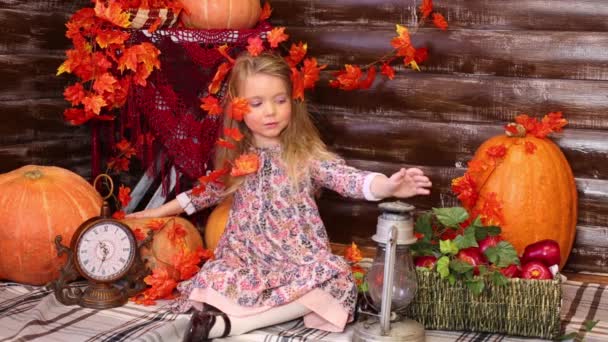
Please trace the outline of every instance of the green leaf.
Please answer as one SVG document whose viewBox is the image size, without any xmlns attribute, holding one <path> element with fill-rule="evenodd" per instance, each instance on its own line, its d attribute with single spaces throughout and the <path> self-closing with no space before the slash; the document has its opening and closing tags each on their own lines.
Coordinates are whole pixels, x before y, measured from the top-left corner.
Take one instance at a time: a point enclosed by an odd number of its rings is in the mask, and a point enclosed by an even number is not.
<svg viewBox="0 0 608 342">
<path fill-rule="evenodd" d="M 454 285 L 455 284 L 457 280 L 455 276 L 452 274 L 450 274 L 447 279 L 448 279 L 449 283 L 452 285 Z"/>
<path fill-rule="evenodd" d="M 418 217 L 415 226 L 415 231 L 423 235 L 423 239 L 418 240 L 424 242 L 430 242 L 433 236 L 432 223 L 432 213 L 428 212 Z"/>
<path fill-rule="evenodd" d="M 495 265 L 500 268 L 515 264 L 519 265 L 519 260 L 517 252 L 513 246 L 509 243 L 505 241 L 500 241 L 496 246 L 487 248 L 484 253 L 487 257 L 489 261 Z"/>
<path fill-rule="evenodd" d="M 440 251 L 442 254 L 453 255 L 457 254 L 459 250 L 455 243 L 451 240 L 441 240 L 439 241 L 440 247 Z"/>
<path fill-rule="evenodd" d="M 485 287 L 485 284 L 481 278 L 474 278 L 476 279 L 466 280 L 465 282 L 466 286 L 470 289 L 469 290 L 476 295 L 480 295 L 483 291 Z"/>
<path fill-rule="evenodd" d="M 563 335 L 558 338 L 558 340 L 573 340 L 575 339 L 580 335 L 576 332 L 570 332 L 570 333 Z"/>
<path fill-rule="evenodd" d="M 476 228 L 472 226 L 465 230 L 463 235 L 461 235 L 457 236 L 454 240 L 454 242 L 459 250 L 470 247 L 478 247 L 478 243 L 477 243 L 475 234 L 476 230 Z"/>
<path fill-rule="evenodd" d="M 438 273 L 439 273 L 442 279 L 448 277 L 450 274 L 449 268 L 449 264 L 450 262 L 449 257 L 445 256 L 441 256 L 443 257 L 439 258 L 436 264 Z"/>
<path fill-rule="evenodd" d="M 435 255 L 435 252 L 439 252 L 436 245 L 433 245 L 429 242 L 422 242 L 420 239 L 418 242 L 414 243 L 411 247 L 412 252 L 415 256 L 430 255 Z"/>
<path fill-rule="evenodd" d="M 475 227 L 476 228 L 475 233 L 476 240 L 479 241 L 484 239 L 488 236 L 495 236 L 500 234 L 501 232 L 501 228 L 497 226 L 482 226 L 470 225 Z"/>
<path fill-rule="evenodd" d="M 441 224 L 448 227 L 457 227 L 460 223 L 465 221 L 469 216 L 468 212 L 464 208 L 460 207 L 453 207 L 449 208 L 433 208 L 433 212 Z"/>
<path fill-rule="evenodd" d="M 452 260 L 450 263 L 450 269 L 452 269 L 455 273 L 459 274 L 463 274 L 470 271 L 474 269 L 475 268 L 471 265 L 463 261 L 459 260 Z"/>
<path fill-rule="evenodd" d="M 494 284 L 498 286 L 504 286 L 508 284 L 509 282 L 508 278 L 498 271 L 495 271 L 491 273 L 491 276 L 490 276 L 493 283 Z"/>
<path fill-rule="evenodd" d="M 587 332 L 591 331 L 599 322 L 599 320 L 595 321 L 591 320 L 587 320 L 583 322 L 584 326 L 584 327 Z"/>
<path fill-rule="evenodd" d="M 479 275 L 482 276 L 487 273 L 488 273 L 487 267 L 484 265 L 479 265 L 478 268 Z"/>
<path fill-rule="evenodd" d="M 359 287 L 359 292 L 367 292 L 369 291 L 369 287 L 367 281 L 364 281 Z"/>
</svg>

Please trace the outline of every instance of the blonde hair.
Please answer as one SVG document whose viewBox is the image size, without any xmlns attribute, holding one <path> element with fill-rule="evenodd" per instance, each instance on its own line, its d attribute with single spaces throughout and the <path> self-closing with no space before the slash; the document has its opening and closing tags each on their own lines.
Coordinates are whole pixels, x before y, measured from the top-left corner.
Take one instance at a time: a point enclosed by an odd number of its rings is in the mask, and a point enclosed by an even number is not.
<svg viewBox="0 0 608 342">
<path fill-rule="evenodd" d="M 248 54 L 243 54 L 237 58 L 229 76 L 227 93 L 224 100 L 227 104 L 234 98 L 239 96 L 238 90 L 242 87 L 247 77 L 256 74 L 263 74 L 280 78 L 284 83 L 291 102 L 291 119 L 287 126 L 280 134 L 280 140 L 282 148 L 281 158 L 287 169 L 287 174 L 294 186 L 298 184 L 303 174 L 307 172 L 309 162 L 313 159 L 325 160 L 335 158 L 334 154 L 328 151 L 326 146 L 320 137 L 319 132 L 313 123 L 307 110 L 305 102 L 292 99 L 291 68 L 282 57 L 271 53 L 265 53 L 255 57 Z M 224 119 L 224 128 L 237 128 L 245 137 L 240 141 L 235 143 L 237 149 L 230 149 L 221 147 L 216 150 L 215 159 L 215 168 L 220 169 L 227 163 L 233 162 L 235 158 L 244 153 L 254 146 L 252 134 L 244 121 L 238 121 L 225 114 Z M 224 194 L 229 194 L 235 191 L 242 183 L 245 177 L 233 177 L 228 175 L 223 179 L 227 187 Z"/>
</svg>

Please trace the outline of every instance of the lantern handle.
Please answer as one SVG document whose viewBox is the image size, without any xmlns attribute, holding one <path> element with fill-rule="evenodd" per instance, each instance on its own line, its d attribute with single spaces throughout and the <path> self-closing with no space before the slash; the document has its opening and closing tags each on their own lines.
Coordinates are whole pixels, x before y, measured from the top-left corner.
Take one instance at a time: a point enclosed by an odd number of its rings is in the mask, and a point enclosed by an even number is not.
<svg viewBox="0 0 608 342">
<path fill-rule="evenodd" d="M 100 174 L 94 179 L 93 184 L 93 186 L 96 190 L 97 188 L 97 181 L 101 178 L 106 178 L 106 182 L 107 180 L 109 183 L 109 193 L 104 197 L 103 198 L 104 201 L 111 197 L 113 193 L 114 189 L 114 186 L 112 178 L 107 174 L 103 173 L 101 174 Z"/>
</svg>

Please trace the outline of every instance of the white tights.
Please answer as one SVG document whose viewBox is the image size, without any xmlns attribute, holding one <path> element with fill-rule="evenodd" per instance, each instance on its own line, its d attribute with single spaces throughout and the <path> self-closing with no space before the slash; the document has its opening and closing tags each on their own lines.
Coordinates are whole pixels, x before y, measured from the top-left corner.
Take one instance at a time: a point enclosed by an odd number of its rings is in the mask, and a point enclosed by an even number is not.
<svg viewBox="0 0 608 342">
<path fill-rule="evenodd" d="M 240 317 L 228 316 L 231 324 L 231 330 L 229 336 L 234 336 L 243 334 L 250 331 L 264 327 L 273 325 L 292 320 L 304 316 L 312 311 L 300 303 L 292 302 L 285 305 L 275 307 L 252 317 Z M 220 336 L 224 331 L 225 325 L 224 320 L 221 316 L 216 317 L 216 321 L 209 334 L 209 338 L 215 338 Z"/>
</svg>

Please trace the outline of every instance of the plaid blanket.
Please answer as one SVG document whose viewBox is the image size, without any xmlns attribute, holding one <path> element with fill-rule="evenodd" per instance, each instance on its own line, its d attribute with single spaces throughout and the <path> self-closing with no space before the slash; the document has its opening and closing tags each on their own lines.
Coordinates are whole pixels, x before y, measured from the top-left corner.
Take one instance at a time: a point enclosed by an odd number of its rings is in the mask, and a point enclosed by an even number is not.
<svg viewBox="0 0 608 342">
<path fill-rule="evenodd" d="M 106 310 L 87 309 L 76 306 L 65 306 L 59 303 L 51 292 L 42 287 L 35 287 L 13 283 L 0 283 L 0 342 L 9 341 L 67 341 L 71 342 L 84 341 L 157 341 L 161 342 L 180 341 L 188 324 L 188 315 L 171 313 L 168 309 L 168 301 L 160 301 L 154 306 L 141 306 L 130 303 L 122 307 Z M 564 333 L 577 332 L 587 341 L 608 341 L 608 294 L 604 285 L 565 281 L 563 285 L 562 325 Z M 305 328 L 301 320 L 296 320 L 254 331 L 244 335 L 216 340 L 223 342 L 244 341 L 248 342 L 326 341 L 350 341 L 352 337 L 352 326 L 348 326 L 344 333 L 331 333 Z M 485 333 L 440 331 L 430 330 L 426 332 L 427 341 L 521 341 L 523 338 Z M 583 323 L 588 320 L 600 321 L 590 332 L 586 332 Z M 535 339 L 525 339 L 529 341 L 542 341 Z"/>
</svg>

